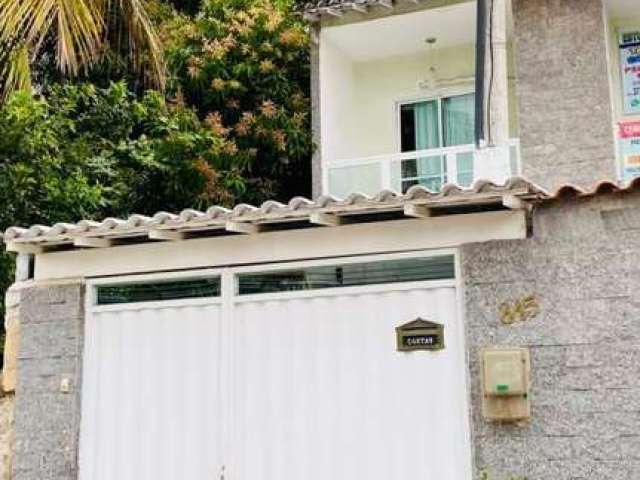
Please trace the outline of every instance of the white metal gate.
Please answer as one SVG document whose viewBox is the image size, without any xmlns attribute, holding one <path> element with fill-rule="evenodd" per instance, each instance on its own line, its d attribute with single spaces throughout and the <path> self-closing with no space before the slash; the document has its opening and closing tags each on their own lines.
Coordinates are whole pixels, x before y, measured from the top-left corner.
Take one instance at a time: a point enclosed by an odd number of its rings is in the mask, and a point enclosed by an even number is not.
<svg viewBox="0 0 640 480">
<path fill-rule="evenodd" d="M 235 275 L 258 267 L 209 272 L 222 275 L 222 295 L 216 299 L 198 299 L 103 307 L 90 306 L 86 331 L 80 461 L 81 480 L 220 480 L 389 480 L 457 480 L 470 478 L 466 380 L 463 338 L 454 279 L 240 296 L 236 294 Z M 395 346 L 395 327 L 419 316 L 445 324 L 445 349 L 437 352 L 397 353 Z"/>
</svg>

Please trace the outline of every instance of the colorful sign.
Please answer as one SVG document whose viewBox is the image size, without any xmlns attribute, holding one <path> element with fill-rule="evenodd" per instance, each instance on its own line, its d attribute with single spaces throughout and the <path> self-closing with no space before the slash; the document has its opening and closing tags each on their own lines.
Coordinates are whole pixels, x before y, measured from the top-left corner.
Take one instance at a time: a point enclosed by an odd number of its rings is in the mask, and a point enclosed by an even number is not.
<svg viewBox="0 0 640 480">
<path fill-rule="evenodd" d="M 629 32 L 622 33 L 620 39 L 621 63 L 623 90 L 624 114 L 640 114 L 640 31 Z"/>
<path fill-rule="evenodd" d="M 640 121 L 635 121 L 631 122 L 623 122 L 619 124 L 619 134 L 620 150 L 622 162 L 623 176 L 623 181 L 627 182 L 636 177 L 640 177 Z"/>
</svg>

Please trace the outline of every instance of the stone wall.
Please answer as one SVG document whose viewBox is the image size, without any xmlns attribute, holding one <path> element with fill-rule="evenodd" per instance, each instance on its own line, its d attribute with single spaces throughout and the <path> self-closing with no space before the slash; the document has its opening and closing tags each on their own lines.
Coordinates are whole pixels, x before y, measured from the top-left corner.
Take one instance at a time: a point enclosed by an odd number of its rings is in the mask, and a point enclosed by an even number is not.
<svg viewBox="0 0 640 480">
<path fill-rule="evenodd" d="M 551 188 L 563 183 L 590 185 L 599 180 L 616 178 L 610 92 L 602 0 L 513 0 L 516 46 L 518 111 L 523 171 L 524 176 L 543 186 Z"/>
<path fill-rule="evenodd" d="M 492 480 L 506 480 L 510 474 L 525 477 L 529 480 L 610 479 L 627 480 L 640 478 L 640 268 L 640 194 L 617 194 L 586 200 L 574 200 L 540 208 L 534 215 L 532 239 L 465 245 L 460 252 L 465 291 L 466 325 L 470 364 L 474 452 L 476 475 L 486 468 Z M 483 346 L 529 346 L 532 356 L 532 421 L 525 426 L 490 424 L 481 417 L 479 351 Z M 538 315 L 526 321 L 504 326 L 499 319 L 500 305 L 509 304 L 533 294 L 541 305 Z"/>
<path fill-rule="evenodd" d="M 5 337 L 3 361 L 3 368 L 0 374 L 0 480 L 11 480 L 14 449 L 14 427 L 13 422 L 14 414 L 17 359 L 19 346 L 20 332 L 20 287 L 18 283 L 8 289 L 5 296 L 5 315 L 4 324 L 6 333 Z"/>
<path fill-rule="evenodd" d="M 5 394 L 0 391 L 0 480 L 11 480 L 11 473 L 13 434 L 13 415 L 14 397 L 12 393 Z"/>
<path fill-rule="evenodd" d="M 84 287 L 81 282 L 64 284 L 36 285 L 25 282 L 20 286 L 20 347 L 17 358 L 18 377 L 16 387 L 14 428 L 15 432 L 15 456 L 13 464 L 13 480 L 77 480 L 77 460 L 80 408 L 81 357 L 83 341 Z"/>
</svg>

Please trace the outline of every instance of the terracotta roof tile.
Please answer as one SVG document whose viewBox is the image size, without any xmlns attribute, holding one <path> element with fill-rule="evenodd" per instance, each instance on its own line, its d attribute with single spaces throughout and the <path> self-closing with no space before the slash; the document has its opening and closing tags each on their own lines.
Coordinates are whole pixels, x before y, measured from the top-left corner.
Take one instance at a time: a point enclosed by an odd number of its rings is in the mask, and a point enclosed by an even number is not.
<svg viewBox="0 0 640 480">
<path fill-rule="evenodd" d="M 82 220 L 76 223 L 58 223 L 52 226 L 34 225 L 29 228 L 11 227 L 3 234 L 9 249 L 16 250 L 23 246 L 46 247 L 73 245 L 80 238 L 126 239 L 139 238 L 141 242 L 161 238 L 156 232 L 191 233 L 200 231 L 217 230 L 224 231 L 229 222 L 239 223 L 266 224 L 291 221 L 311 221 L 312 214 L 323 213 L 340 216 L 351 216 L 365 213 L 370 214 L 393 211 L 402 212 L 405 205 L 411 204 L 435 208 L 487 205 L 502 209 L 504 195 L 509 195 L 536 202 L 550 197 L 546 191 L 522 178 L 514 177 L 502 185 L 487 181 L 478 181 L 470 188 L 464 188 L 454 185 L 445 185 L 440 192 L 433 192 L 422 186 L 413 186 L 404 194 L 385 189 L 372 197 L 358 192 L 341 199 L 326 194 L 314 201 L 301 197 L 294 197 L 286 204 L 271 200 L 264 202 L 260 207 L 241 203 L 231 210 L 218 206 L 212 206 L 204 212 L 188 208 L 177 214 L 166 212 L 158 212 L 151 217 L 137 214 L 131 215 L 127 219 L 107 218 L 102 221 Z"/>
<path fill-rule="evenodd" d="M 99 221 L 84 219 L 74 223 L 57 223 L 51 226 L 35 225 L 25 228 L 16 226 L 8 228 L 0 238 L 8 245 L 8 249 L 18 251 L 30 246 L 36 251 L 42 248 L 69 246 L 73 247 L 77 239 L 88 238 L 143 240 L 162 238 L 150 232 L 190 233 L 217 230 L 224 231 L 229 222 L 239 223 L 268 224 L 272 222 L 305 221 L 311 222 L 313 214 L 320 213 L 347 217 L 356 215 L 394 212 L 402 212 L 407 205 L 420 205 L 432 209 L 455 207 L 471 207 L 482 205 L 503 208 L 505 196 L 512 196 L 532 203 L 553 202 L 576 198 L 586 198 L 600 195 L 640 192 L 640 177 L 624 185 L 611 181 L 601 181 L 588 188 L 567 184 L 562 185 L 552 192 L 548 192 L 523 178 L 515 176 L 502 185 L 479 179 L 470 189 L 447 183 L 439 192 L 433 192 L 422 186 L 413 186 L 404 194 L 389 190 L 383 190 L 372 196 L 356 192 L 343 199 L 326 194 L 313 201 L 303 197 L 294 197 L 286 204 L 272 200 L 266 201 L 260 207 L 241 203 L 232 209 L 214 205 L 205 211 L 186 209 L 177 214 L 160 211 L 151 216 L 134 214 L 125 219 L 109 218 Z"/>
<path fill-rule="evenodd" d="M 298 1 L 298 10 L 309 16 L 336 15 L 344 11 L 353 10 L 362 12 L 370 6 L 379 6 L 390 7 L 394 4 L 393 0 L 313 0 L 309 1 Z"/>
<path fill-rule="evenodd" d="M 607 180 L 603 180 L 590 187 L 586 188 L 571 184 L 565 184 L 557 187 L 545 200 L 553 200 L 576 197 L 578 198 L 595 196 L 610 193 L 628 193 L 636 191 L 640 191 L 640 176 L 623 185 L 613 181 Z"/>
</svg>

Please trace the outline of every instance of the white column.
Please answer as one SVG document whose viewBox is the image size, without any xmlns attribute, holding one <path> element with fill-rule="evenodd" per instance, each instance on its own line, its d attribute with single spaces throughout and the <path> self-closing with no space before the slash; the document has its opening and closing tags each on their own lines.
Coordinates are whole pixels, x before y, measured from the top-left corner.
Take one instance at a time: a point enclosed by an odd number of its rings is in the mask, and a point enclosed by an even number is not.
<svg viewBox="0 0 640 480">
<path fill-rule="evenodd" d="M 489 120 L 488 124 L 490 137 L 488 139 L 490 146 L 503 146 L 507 145 L 509 138 L 508 76 L 507 35 L 507 0 L 489 0 L 489 15 L 488 24 L 493 26 L 487 48 L 485 79 L 486 84 Z"/>
<path fill-rule="evenodd" d="M 509 145 L 508 65 L 507 46 L 507 4 L 507 0 L 487 0 L 487 22 L 485 62 L 485 103 L 484 110 L 486 147 L 476 152 L 474 164 L 474 179 L 488 179 L 500 184 L 513 174 L 510 170 Z"/>
</svg>

